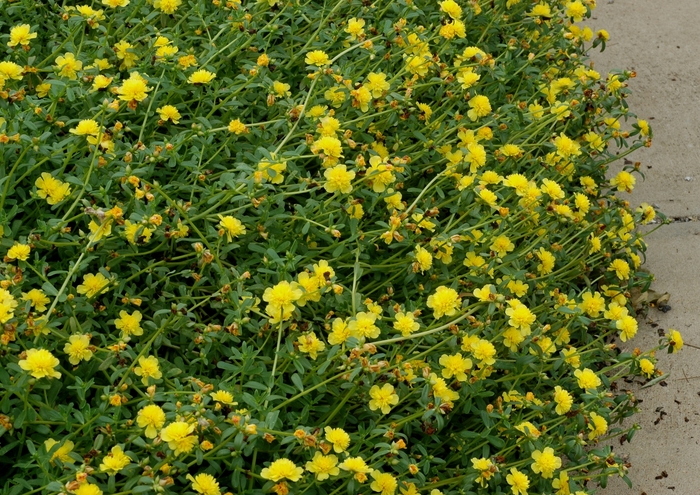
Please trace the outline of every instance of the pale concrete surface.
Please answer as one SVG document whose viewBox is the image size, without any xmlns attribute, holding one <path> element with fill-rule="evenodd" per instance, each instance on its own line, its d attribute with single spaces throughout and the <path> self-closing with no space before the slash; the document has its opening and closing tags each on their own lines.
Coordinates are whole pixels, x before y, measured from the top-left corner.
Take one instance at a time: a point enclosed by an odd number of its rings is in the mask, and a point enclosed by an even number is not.
<svg viewBox="0 0 700 495">
<path fill-rule="evenodd" d="M 631 155 L 630 159 L 641 162 L 646 181 L 639 180 L 631 201 L 634 205 L 644 201 L 656 205 L 668 216 L 700 215 L 700 97 L 700 67 L 697 56 L 700 20 L 700 0 L 600 0 L 588 24 L 593 30 L 606 29 L 611 37 L 605 52 L 592 54 L 598 71 L 605 75 L 609 69 L 636 70 L 637 78 L 629 80 L 629 86 L 633 93 L 628 101 L 632 112 L 651 124 L 654 135 L 651 149 L 642 149 Z"/>
<path fill-rule="evenodd" d="M 634 94 L 629 98 L 630 110 L 651 123 L 654 133 L 653 147 L 635 152 L 630 158 L 641 163 L 647 181 L 640 181 L 629 199 L 634 205 L 644 202 L 653 204 L 670 217 L 699 216 L 700 212 L 700 67 L 697 60 L 700 19 L 700 0 L 599 0 L 593 17 L 588 23 L 594 30 L 607 29 L 612 37 L 605 52 L 593 55 L 597 70 L 604 74 L 610 69 L 636 70 L 638 76 L 628 83 Z M 700 350 L 687 345 L 679 354 L 658 353 L 658 366 L 670 375 L 664 387 L 658 385 L 645 389 L 620 382 L 619 386 L 631 388 L 642 401 L 641 410 L 631 421 L 641 425 L 631 444 L 613 443 L 615 451 L 625 456 L 632 465 L 628 473 L 634 484 L 631 490 L 620 480 L 611 480 L 606 490 L 600 490 L 599 495 L 700 495 Z M 647 267 L 657 278 L 652 287 L 658 292 L 671 292 L 671 311 L 665 314 L 651 308 L 645 322 L 640 321 L 639 335 L 625 348 L 647 349 L 659 343 L 659 330 L 678 329 L 688 344 L 700 347 L 700 221 L 668 225 L 648 236 Z"/>
</svg>

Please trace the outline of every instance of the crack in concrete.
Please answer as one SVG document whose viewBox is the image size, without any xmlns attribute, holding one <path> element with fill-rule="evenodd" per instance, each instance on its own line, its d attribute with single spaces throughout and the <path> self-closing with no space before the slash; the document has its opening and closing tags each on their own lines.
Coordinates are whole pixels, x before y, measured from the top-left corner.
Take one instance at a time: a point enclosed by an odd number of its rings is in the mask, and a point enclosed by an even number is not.
<svg viewBox="0 0 700 495">
<path fill-rule="evenodd" d="M 681 223 L 696 222 L 700 222 L 700 215 L 684 215 L 680 216 L 670 216 L 666 217 L 666 223 L 670 224 L 673 223 Z M 661 219 L 655 219 L 649 223 L 652 224 L 657 224 L 664 223 Z"/>
<path fill-rule="evenodd" d="M 700 221 L 700 215 L 691 215 L 689 216 L 679 216 L 667 217 L 671 222 L 672 223 L 677 223 L 696 222 Z"/>
</svg>

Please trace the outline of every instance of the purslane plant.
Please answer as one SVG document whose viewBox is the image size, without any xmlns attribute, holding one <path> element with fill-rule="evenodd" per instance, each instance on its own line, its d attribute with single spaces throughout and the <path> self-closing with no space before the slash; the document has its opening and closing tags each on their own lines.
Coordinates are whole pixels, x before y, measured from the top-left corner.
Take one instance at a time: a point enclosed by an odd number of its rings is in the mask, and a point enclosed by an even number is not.
<svg viewBox="0 0 700 495">
<path fill-rule="evenodd" d="M 580 24 L 595 6 L 595 0 L 294 1 L 106 0 L 89 4 L 0 0 L 0 254 L 0 345 L 0 487 L 8 494 L 269 493 L 417 495 L 528 493 L 585 494 L 613 474 L 626 478 L 627 467 L 602 440 L 635 433 L 617 425 L 637 409 L 633 394 L 617 389 L 616 380 L 636 376 L 658 381 L 655 351 L 682 349 L 682 336 L 672 329 L 656 349 L 620 353 L 615 342 L 632 340 L 638 330 L 629 291 L 648 288 L 650 277 L 639 269 L 646 246 L 635 225 L 651 223 L 657 213 L 648 204 L 634 210 L 617 195 L 633 191 L 637 163 L 607 180 L 608 165 L 651 143 L 650 125 L 628 112 L 626 82 L 634 73 L 598 74 L 586 54 L 609 38 Z"/>
</svg>

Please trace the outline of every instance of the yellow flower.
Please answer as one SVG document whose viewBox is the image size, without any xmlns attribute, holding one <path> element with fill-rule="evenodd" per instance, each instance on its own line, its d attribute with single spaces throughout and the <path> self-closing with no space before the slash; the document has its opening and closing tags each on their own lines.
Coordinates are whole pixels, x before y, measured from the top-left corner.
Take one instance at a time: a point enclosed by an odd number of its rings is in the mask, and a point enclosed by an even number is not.
<svg viewBox="0 0 700 495">
<path fill-rule="evenodd" d="M 390 90 L 390 83 L 386 79 L 386 74 L 382 73 L 378 73 L 370 72 L 367 76 L 366 81 L 364 85 L 372 94 L 373 98 L 380 98 L 384 92 Z"/>
<path fill-rule="evenodd" d="M 468 153 L 466 157 L 466 161 L 470 164 L 470 172 L 475 173 L 479 168 L 484 166 L 486 162 L 487 157 L 485 148 L 481 145 L 475 142 L 467 144 L 467 149 Z"/>
<path fill-rule="evenodd" d="M 595 372 L 588 368 L 584 368 L 583 370 L 575 370 L 573 375 L 577 378 L 579 387 L 587 391 L 594 390 L 601 385 L 601 381 L 599 377 L 595 373 Z"/>
<path fill-rule="evenodd" d="M 281 458 L 271 463 L 269 467 L 262 469 L 261 474 L 262 478 L 276 482 L 285 479 L 295 482 L 299 480 L 303 473 L 304 469 L 295 465 L 292 461 L 286 458 Z"/>
<path fill-rule="evenodd" d="M 428 270 L 432 267 L 433 258 L 430 252 L 424 248 L 420 246 L 416 246 L 415 258 L 417 266 L 414 266 L 413 272 L 419 271 L 416 269 L 420 269 L 421 273 L 423 273 Z"/>
<path fill-rule="evenodd" d="M 146 357 L 142 356 L 138 359 L 139 366 L 134 368 L 134 373 L 138 376 L 142 376 L 142 383 L 146 386 L 148 386 L 149 378 L 156 380 L 162 378 L 162 373 L 159 368 L 159 362 L 156 356 L 152 356 Z"/>
<path fill-rule="evenodd" d="M 490 459 L 481 457 L 483 458 L 471 458 L 472 466 L 475 470 L 480 471 L 480 475 L 475 479 L 483 487 L 487 486 L 487 482 L 493 475 L 497 470 L 497 468 Z"/>
<path fill-rule="evenodd" d="M 331 63 L 329 56 L 323 51 L 319 50 L 315 50 L 308 53 L 305 58 L 305 63 L 308 65 L 313 65 L 319 67 L 323 67 Z"/>
<path fill-rule="evenodd" d="M 439 3 L 441 11 L 445 12 L 448 16 L 454 20 L 460 19 L 462 14 L 462 10 L 460 6 L 453 0 L 445 0 Z"/>
<path fill-rule="evenodd" d="M 276 323 L 286 320 L 290 319 L 295 308 L 294 303 L 303 296 L 303 291 L 296 282 L 291 282 L 283 281 L 272 287 L 266 289 L 263 294 L 263 300 L 268 303 L 266 311 L 269 316 L 272 323 Z"/>
<path fill-rule="evenodd" d="M 311 151 L 316 154 L 323 153 L 324 165 L 327 164 L 331 165 L 338 162 L 336 161 L 343 157 L 342 150 L 342 143 L 336 136 L 323 136 L 311 145 Z"/>
<path fill-rule="evenodd" d="M 22 301 L 31 301 L 31 306 L 35 308 L 36 311 L 41 312 L 45 311 L 50 300 L 41 289 L 32 289 L 26 293 L 22 292 Z"/>
<path fill-rule="evenodd" d="M 503 257 L 507 255 L 507 253 L 513 251 L 515 248 L 515 246 L 506 235 L 499 235 L 493 242 L 489 248 L 496 253 L 499 257 Z"/>
<path fill-rule="evenodd" d="M 629 280 L 630 268 L 629 264 L 625 261 L 621 259 L 614 259 L 611 263 L 607 270 L 615 273 L 619 280 Z"/>
<path fill-rule="evenodd" d="M 531 467 L 533 472 L 540 474 L 545 479 L 553 477 L 554 470 L 559 469 L 562 463 L 561 458 L 554 455 L 554 450 L 550 447 L 546 447 L 543 451 L 535 450 L 532 454 L 532 458 L 534 461 Z"/>
<path fill-rule="evenodd" d="M 530 332 L 530 327 L 536 320 L 536 316 L 523 304 L 516 300 L 509 301 L 511 307 L 506 309 L 505 313 L 509 317 L 508 324 L 522 331 L 524 335 L 528 335 Z"/>
<path fill-rule="evenodd" d="M 107 218 L 99 224 L 94 220 L 91 220 L 88 226 L 91 232 L 89 239 L 91 243 L 99 242 L 102 238 L 107 237 L 111 235 L 112 229 L 112 218 Z"/>
<path fill-rule="evenodd" d="M 547 18 L 552 18 L 551 8 L 547 3 L 541 2 L 534 6 L 529 15 L 533 16 L 537 16 Z"/>
<path fill-rule="evenodd" d="M 420 77 L 425 77 L 429 70 L 431 64 L 431 60 L 429 57 L 425 57 L 421 55 L 416 55 L 414 56 L 410 56 L 405 59 L 406 63 L 406 69 L 412 74 L 416 75 Z"/>
<path fill-rule="evenodd" d="M 105 276 L 98 272 L 97 274 L 88 274 L 84 276 L 83 281 L 84 282 L 77 287 L 77 292 L 80 294 L 85 294 L 89 298 L 91 298 L 102 292 L 104 288 L 108 286 L 109 280 Z"/>
<path fill-rule="evenodd" d="M 523 151 L 519 146 L 512 144 L 506 144 L 500 148 L 501 154 L 507 157 L 514 157 L 512 158 L 522 157 Z"/>
<path fill-rule="evenodd" d="M 575 141 L 569 138 L 562 132 L 559 136 L 554 139 L 554 144 L 556 148 L 557 155 L 563 158 L 569 158 L 573 156 L 578 156 L 582 154 L 582 152 L 580 149 L 580 145 Z"/>
<path fill-rule="evenodd" d="M 111 475 L 115 475 L 130 463 L 131 459 L 125 454 L 120 446 L 113 446 L 109 454 L 105 456 L 99 468 L 101 472 L 105 472 Z"/>
<path fill-rule="evenodd" d="M 324 430 L 325 434 L 325 439 L 333 445 L 333 448 L 336 453 L 341 453 L 346 451 L 350 444 L 350 435 L 341 428 L 333 428 L 327 425 Z"/>
<path fill-rule="evenodd" d="M 68 52 L 61 56 L 56 57 L 56 65 L 59 70 L 59 75 L 67 78 L 73 80 L 77 79 L 77 71 L 82 70 L 82 62 L 76 59 L 74 53 Z"/>
<path fill-rule="evenodd" d="M 648 378 L 650 378 L 654 375 L 655 371 L 655 367 L 653 362 L 648 359 L 644 358 L 639 361 L 640 369 L 643 374 Z"/>
<path fill-rule="evenodd" d="M 530 438 L 536 439 L 540 437 L 541 433 L 530 421 L 525 421 L 515 426 L 515 429 L 521 432 Z"/>
<path fill-rule="evenodd" d="M 113 78 L 104 76 L 100 74 L 95 77 L 93 81 L 93 88 L 92 86 L 93 91 L 97 91 L 105 89 L 111 84 Z"/>
<path fill-rule="evenodd" d="M 165 422 L 166 418 L 164 411 L 158 405 L 150 404 L 139 410 L 137 417 L 137 423 L 140 428 L 145 428 L 145 434 L 147 438 L 156 438 L 158 431 L 162 427 Z"/>
<path fill-rule="evenodd" d="M 639 127 L 641 136 L 648 136 L 650 133 L 650 127 L 647 121 L 640 118 L 637 122 L 637 126 Z"/>
<path fill-rule="evenodd" d="M 161 120 L 165 121 L 169 120 L 173 122 L 174 124 L 178 124 L 181 116 L 177 108 L 172 105 L 165 105 L 156 110 L 159 114 Z"/>
<path fill-rule="evenodd" d="M 618 191 L 625 191 L 631 193 L 635 185 L 636 181 L 634 176 L 628 172 L 624 171 L 620 171 L 614 178 L 610 180 L 610 185 L 617 188 Z"/>
<path fill-rule="evenodd" d="M 471 345 L 471 350 L 474 358 L 478 360 L 480 366 L 489 366 L 494 364 L 495 360 L 496 350 L 492 343 L 487 340 L 479 339 Z"/>
<path fill-rule="evenodd" d="M 445 315 L 452 316 L 456 314 L 462 302 L 456 290 L 443 286 L 439 286 L 434 293 L 427 298 L 427 306 L 433 310 L 435 319 L 438 319 Z"/>
<path fill-rule="evenodd" d="M 90 348 L 90 335 L 71 335 L 69 338 L 69 342 L 65 344 L 64 351 L 69 357 L 69 362 L 74 365 L 78 365 L 82 360 L 89 361 L 94 354 Z"/>
<path fill-rule="evenodd" d="M 147 93 L 153 89 L 147 86 L 147 80 L 141 76 L 140 76 L 138 72 L 132 72 L 127 80 L 123 81 L 122 85 L 118 89 L 119 99 L 128 102 L 134 101 L 139 102 L 144 100 L 148 95 Z"/>
<path fill-rule="evenodd" d="M 543 194 L 548 194 L 553 200 L 559 199 L 563 199 L 565 195 L 564 191 L 558 183 L 554 181 L 547 179 L 543 179 L 542 185 L 540 188 Z"/>
<path fill-rule="evenodd" d="M 133 223 L 127 219 L 124 224 L 125 229 L 124 233 L 126 238 L 130 244 L 135 244 L 138 242 L 148 243 L 155 229 L 151 229 L 147 228 L 141 223 Z"/>
<path fill-rule="evenodd" d="M 470 88 L 479 81 L 481 76 L 475 72 L 474 68 L 470 67 L 465 67 L 459 69 L 457 73 L 457 80 L 461 85 L 462 89 L 466 90 Z"/>
<path fill-rule="evenodd" d="M 373 411 L 379 409 L 381 410 L 382 414 L 387 414 L 391 411 L 392 407 L 399 403 L 399 396 L 394 392 L 394 388 L 391 384 L 385 383 L 381 388 L 375 384 L 370 390 L 369 393 L 371 399 L 369 402 L 369 408 Z"/>
<path fill-rule="evenodd" d="M 308 353 L 310 357 L 314 360 L 317 358 L 318 352 L 325 350 L 325 345 L 323 341 L 319 340 L 316 336 L 314 332 L 307 333 L 309 334 L 299 336 L 297 341 L 299 345 L 299 350 L 304 353 Z"/>
<path fill-rule="evenodd" d="M 578 306 L 589 316 L 595 318 L 599 317 L 600 312 L 605 310 L 605 300 L 597 290 L 595 293 L 587 292 L 582 295 L 582 301 Z"/>
<path fill-rule="evenodd" d="M 43 172 L 40 177 L 36 180 L 35 184 L 37 188 L 37 195 L 41 198 L 47 200 L 48 204 L 54 205 L 64 200 L 70 193 L 70 188 L 69 184 L 60 181 L 47 172 Z"/>
<path fill-rule="evenodd" d="M 0 288 L 0 323 L 5 323 L 14 317 L 14 310 L 18 305 L 17 301 L 13 297 L 9 292 L 5 289 Z"/>
<path fill-rule="evenodd" d="M 522 297 L 526 295 L 529 289 L 529 286 L 523 282 L 519 280 L 512 280 L 508 282 L 507 287 L 516 297 Z"/>
<path fill-rule="evenodd" d="M 667 339 L 669 343 L 671 349 L 673 353 L 674 353 L 682 349 L 684 342 L 680 332 L 674 329 L 670 329 L 667 335 Z"/>
<path fill-rule="evenodd" d="M 647 224 L 653 221 L 656 216 L 655 208 L 647 203 L 641 203 L 639 207 L 635 211 L 643 216 L 641 222 L 643 224 Z"/>
<path fill-rule="evenodd" d="M 58 447 L 53 453 L 50 460 L 51 464 L 53 464 L 54 459 L 58 458 L 62 463 L 76 463 L 69 455 L 72 451 L 74 447 L 74 443 L 72 441 L 68 440 Z M 50 453 L 53 448 L 60 443 L 60 442 L 50 438 L 44 441 L 44 443 L 47 453 Z"/>
<path fill-rule="evenodd" d="M 338 458 L 334 455 L 324 456 L 321 452 L 316 451 L 312 460 L 306 462 L 306 470 L 314 474 L 318 481 L 322 481 L 327 479 L 331 476 L 336 476 L 339 474 L 340 470 L 338 466 Z"/>
<path fill-rule="evenodd" d="M 114 50 L 118 59 L 122 60 L 122 64 L 119 66 L 122 70 L 130 68 L 134 66 L 139 58 L 136 54 L 131 51 L 134 48 L 131 44 L 124 40 L 122 40 L 114 45 Z"/>
<path fill-rule="evenodd" d="M 494 206 L 497 204 L 498 198 L 496 194 L 489 190 L 484 188 L 484 189 L 479 190 L 478 195 L 484 202 L 490 206 Z"/>
<path fill-rule="evenodd" d="M 237 405 L 237 403 L 233 401 L 234 397 L 230 392 L 222 390 L 209 394 L 213 400 L 222 404 L 229 405 Z"/>
<path fill-rule="evenodd" d="M 231 120 L 229 124 L 228 125 L 228 131 L 238 135 L 247 132 L 247 128 L 246 125 L 241 122 L 240 119 L 234 119 L 236 120 Z"/>
<path fill-rule="evenodd" d="M 343 87 L 336 86 L 329 89 L 324 92 L 324 98 L 328 100 L 331 104 L 333 106 L 337 108 L 342 105 L 346 98 L 346 94 L 343 90 Z"/>
<path fill-rule="evenodd" d="M 319 302 L 321 295 L 320 286 L 319 282 L 321 281 L 315 275 L 305 271 L 298 274 L 298 284 L 303 288 L 304 292 L 303 296 L 297 301 L 298 306 L 303 307 L 308 301 Z M 324 284 L 325 286 L 325 279 Z"/>
<path fill-rule="evenodd" d="M 75 7 L 79 14 L 86 18 L 88 25 L 93 29 L 99 26 L 99 23 L 95 21 L 101 21 L 105 19 L 104 15 L 103 10 L 95 10 L 91 7 L 87 5 L 79 5 Z"/>
<path fill-rule="evenodd" d="M 350 331 L 348 326 L 344 320 L 340 318 L 334 318 L 331 331 L 328 337 L 328 342 L 332 345 L 337 345 L 345 343 L 350 336 Z"/>
<path fill-rule="evenodd" d="M 59 360 L 52 355 L 48 350 L 32 348 L 26 351 L 26 359 L 23 359 L 18 362 L 19 366 L 24 370 L 29 372 L 35 378 L 40 379 L 45 377 L 50 378 L 60 378 L 62 374 L 54 369 L 56 367 L 60 364 Z"/>
<path fill-rule="evenodd" d="M 262 177 L 274 184 L 282 184 L 284 180 L 283 172 L 287 169 L 287 161 L 275 161 L 271 162 L 267 160 L 261 160 L 258 165 L 258 170 L 262 173 Z"/>
<path fill-rule="evenodd" d="M 43 83 L 36 86 L 36 94 L 41 98 L 43 98 L 47 96 L 51 88 L 51 84 L 49 83 Z"/>
<path fill-rule="evenodd" d="M 83 483 L 72 493 L 75 495 L 103 495 L 103 493 L 99 486 L 94 484 L 88 483 Z"/>
<path fill-rule="evenodd" d="M 131 0 L 102 0 L 102 4 L 103 4 L 112 8 L 123 7 L 129 5 L 130 1 Z"/>
<path fill-rule="evenodd" d="M 117 329 L 121 330 L 121 331 L 124 336 L 128 336 L 132 335 L 139 336 L 143 334 L 143 328 L 139 325 L 143 315 L 136 309 L 130 316 L 126 310 L 121 310 L 119 314 L 120 318 L 115 319 L 114 323 Z"/>
<path fill-rule="evenodd" d="M 14 47 L 18 45 L 28 46 L 30 41 L 31 40 L 37 37 L 37 33 L 31 33 L 31 26 L 27 24 L 22 24 L 12 27 L 10 30 L 10 40 L 7 44 L 8 47 Z"/>
<path fill-rule="evenodd" d="M 468 104 L 471 109 L 467 113 L 468 117 L 473 121 L 475 121 L 482 117 L 488 116 L 492 109 L 490 102 L 487 96 L 480 95 L 476 95 L 469 100 Z"/>
<path fill-rule="evenodd" d="M 158 9 L 167 14 L 173 14 L 178 8 L 182 4 L 182 0 L 155 0 L 152 5 L 157 9 Z"/>
<path fill-rule="evenodd" d="M 234 237 L 238 237 L 246 233 L 246 229 L 242 222 L 232 216 L 223 216 L 219 214 L 220 221 L 218 225 L 223 232 L 220 231 L 220 235 L 225 234 L 229 243 L 233 240 Z"/>
<path fill-rule="evenodd" d="M 494 285 L 488 284 L 480 288 L 474 289 L 473 294 L 476 297 L 482 302 L 489 302 L 494 300 L 494 297 L 498 295 L 492 291 Z"/>
<path fill-rule="evenodd" d="M 380 329 L 375 324 L 377 317 L 377 315 L 371 312 L 358 312 L 348 325 L 350 335 L 358 339 L 373 338 L 377 338 L 380 334 Z"/>
<path fill-rule="evenodd" d="M 629 315 L 624 315 L 620 319 L 616 321 L 616 328 L 621 331 L 620 335 L 620 339 L 623 343 L 632 338 L 636 335 L 638 328 L 638 324 L 637 320 L 633 317 Z"/>
<path fill-rule="evenodd" d="M 348 171 L 346 165 L 336 165 L 336 166 L 326 170 L 323 175 L 327 178 L 324 188 L 327 192 L 332 193 L 338 191 L 344 194 L 349 194 L 352 190 L 352 181 L 356 175 L 354 171 Z"/>
<path fill-rule="evenodd" d="M 171 41 L 167 38 L 163 36 L 158 36 L 153 46 L 157 47 L 156 52 L 156 57 L 161 58 L 166 58 L 174 55 L 180 50 L 175 46 L 171 46 Z"/>
<path fill-rule="evenodd" d="M 467 376 L 465 372 L 472 368 L 472 360 L 470 359 L 462 357 L 461 352 L 454 355 L 443 354 L 439 360 L 439 364 L 443 367 L 442 372 L 443 378 L 449 379 L 453 377 L 459 381 L 467 381 Z"/>
<path fill-rule="evenodd" d="M 568 474 L 564 471 L 559 473 L 559 477 L 552 481 L 552 487 L 558 491 L 553 495 L 571 495 L 570 487 L 569 482 L 569 478 Z M 585 495 L 582 491 L 577 491 L 575 495 Z"/>
<path fill-rule="evenodd" d="M 370 487 L 373 491 L 382 493 L 380 495 L 394 495 L 395 492 L 398 485 L 397 479 L 392 475 L 388 473 L 382 473 L 376 470 L 375 470 L 370 474 L 374 480 L 370 485 Z"/>
<path fill-rule="evenodd" d="M 373 469 L 367 466 L 366 462 L 362 458 L 358 456 L 359 457 L 350 457 L 346 458 L 344 462 L 339 465 L 340 469 L 357 473 L 370 473 L 374 471 Z"/>
<path fill-rule="evenodd" d="M 363 35 L 364 35 L 364 31 L 365 21 L 362 19 L 352 18 L 348 20 L 347 26 L 345 30 L 346 33 L 350 34 L 352 40 L 354 40 Z"/>
<path fill-rule="evenodd" d="M 4 79 L 10 79 L 21 80 L 24 69 L 19 65 L 13 62 L 7 61 L 2 61 L 0 64 L 0 87 L 2 87 L 2 83 L 4 83 Z"/>
<path fill-rule="evenodd" d="M 15 242 L 13 246 L 9 249 L 7 253 L 7 257 L 11 260 L 17 260 L 26 261 L 29 257 L 31 249 L 29 245 L 22 244 L 17 242 Z"/>
<path fill-rule="evenodd" d="M 527 495 L 527 490 L 530 484 L 530 481 L 527 475 L 516 468 L 511 468 L 510 473 L 506 477 L 506 481 L 511 487 L 513 495 Z"/>
<path fill-rule="evenodd" d="M 555 386 L 554 399 L 556 406 L 555 410 L 557 414 L 562 415 L 567 413 L 571 408 L 573 404 L 573 398 L 571 394 L 560 386 Z"/>
<path fill-rule="evenodd" d="M 81 120 L 75 128 L 70 129 L 69 133 L 81 136 L 86 135 L 93 136 L 97 136 L 100 132 L 100 126 L 95 120 L 91 119 L 85 119 Z"/>
<path fill-rule="evenodd" d="M 581 22 L 588 11 L 586 6 L 582 2 L 577 0 L 571 2 L 566 5 L 566 15 L 572 18 L 574 22 Z"/>
<path fill-rule="evenodd" d="M 395 314 L 395 321 L 393 324 L 393 328 L 399 331 L 404 336 L 408 336 L 420 328 L 420 323 L 416 321 L 413 313 L 409 312 L 404 313 L 400 312 Z"/>
<path fill-rule="evenodd" d="M 195 428 L 195 424 L 190 424 L 183 421 L 176 421 L 163 428 L 160 434 L 162 440 L 168 443 L 169 448 L 174 451 L 174 455 L 178 456 L 182 453 L 189 453 L 194 447 L 198 441 L 197 437 L 192 434 Z"/>
<path fill-rule="evenodd" d="M 206 473 L 201 473 L 193 477 L 189 473 L 185 478 L 192 482 L 192 489 L 201 495 L 221 495 L 219 484 L 214 476 Z"/>
<path fill-rule="evenodd" d="M 589 439 L 593 440 L 594 439 L 603 435 L 607 432 L 608 424 L 606 420 L 601 416 L 594 412 L 591 412 L 591 420 L 588 425 L 589 429 Z"/>
<path fill-rule="evenodd" d="M 211 72 L 204 69 L 201 69 L 196 71 L 188 78 L 188 82 L 192 84 L 198 85 L 207 84 L 214 80 L 216 78 L 216 74 Z"/>
<path fill-rule="evenodd" d="M 276 96 L 281 97 L 291 96 L 291 92 L 289 91 L 291 86 L 287 84 L 280 81 L 273 81 L 273 90 Z"/>
</svg>

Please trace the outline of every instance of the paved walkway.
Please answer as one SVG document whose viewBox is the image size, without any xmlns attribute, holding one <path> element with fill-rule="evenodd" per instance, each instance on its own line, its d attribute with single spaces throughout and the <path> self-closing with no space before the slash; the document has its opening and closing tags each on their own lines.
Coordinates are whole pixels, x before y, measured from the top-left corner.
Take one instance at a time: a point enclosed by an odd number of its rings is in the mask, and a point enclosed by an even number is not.
<svg viewBox="0 0 700 495">
<path fill-rule="evenodd" d="M 652 148 L 638 151 L 629 158 L 641 162 L 647 181 L 639 182 L 630 200 L 633 205 L 648 202 L 677 221 L 646 237 L 649 245 L 646 267 L 657 277 L 653 287 L 658 292 L 670 291 L 672 311 L 664 314 L 652 308 L 631 346 L 645 349 L 653 346 L 659 341 L 658 330 L 674 328 L 681 332 L 687 344 L 700 346 L 700 65 L 697 54 L 700 19 L 700 0 L 600 0 L 589 25 L 595 30 L 607 29 L 612 37 L 605 52 L 592 56 L 601 74 L 612 68 L 636 70 L 638 76 L 628 84 L 634 93 L 628 100 L 631 110 L 652 125 L 654 136 Z M 614 443 L 616 451 L 627 457 L 632 466 L 629 473 L 635 485 L 631 490 L 620 480 L 613 480 L 601 495 L 699 495 L 700 489 L 700 349 L 687 346 L 681 353 L 671 356 L 659 354 L 659 367 L 671 374 L 665 387 L 659 385 L 636 392 L 642 411 L 632 420 L 642 426 L 631 444 Z"/>
</svg>

